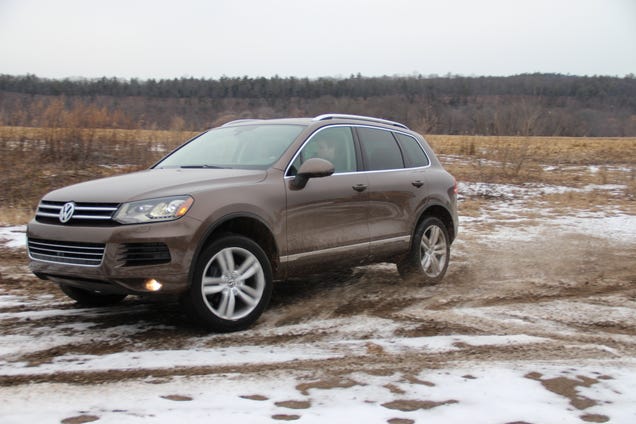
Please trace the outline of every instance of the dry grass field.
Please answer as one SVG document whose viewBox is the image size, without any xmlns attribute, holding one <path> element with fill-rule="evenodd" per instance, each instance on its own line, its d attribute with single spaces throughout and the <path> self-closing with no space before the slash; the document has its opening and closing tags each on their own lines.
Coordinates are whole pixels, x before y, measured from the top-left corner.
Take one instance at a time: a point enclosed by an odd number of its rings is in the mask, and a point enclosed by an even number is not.
<svg viewBox="0 0 636 424">
<path fill-rule="evenodd" d="M 0 195 L 0 223 L 9 224 L 25 223 L 33 213 L 40 197 L 50 190 L 81 181 L 142 169 L 151 165 L 169 151 L 196 134 L 196 132 L 174 131 L 8 127 L 0 127 L 0 150 L 3 159 L 0 163 L 0 185 L 3 189 Z M 494 183 L 541 183 L 580 187 L 590 184 L 626 184 L 626 196 L 632 199 L 636 194 L 636 138 L 503 137 L 430 135 L 426 138 L 440 156 L 445 167 L 460 181 Z M 595 172 L 579 173 L 568 172 L 587 165 Z M 575 202 L 588 202 L 582 194 L 565 200 Z"/>
<path fill-rule="evenodd" d="M 544 193 L 538 201 L 549 201 L 551 205 L 562 208 L 584 209 L 594 211 L 614 208 L 636 215 L 636 138 L 588 138 L 566 137 L 493 137 L 430 135 L 427 139 L 439 156 L 446 169 L 454 175 L 458 181 L 492 184 L 545 185 L 571 188 L 556 194 Z M 478 196 L 467 197 L 461 205 L 461 213 L 465 215 L 475 214 L 491 194 L 485 188 Z M 621 186 L 618 191 L 604 190 L 585 190 L 586 187 L 601 186 L 612 187 Z"/>
<path fill-rule="evenodd" d="M 443 164 L 460 180 L 508 183 L 540 182 L 550 184 L 572 184 L 577 185 L 591 183 L 607 184 L 611 182 L 623 184 L 636 180 L 636 151 L 636 138 L 594 138 L 560 137 L 495 137 L 431 135 L 426 138 L 437 153 L 449 157 L 462 157 L 471 161 L 460 166 L 455 166 L 452 162 Z M 566 171 L 578 166 L 598 166 L 598 173 L 586 177 L 572 175 Z M 621 168 L 617 173 L 617 168 L 627 166 L 632 169 L 627 173 Z"/>
<path fill-rule="evenodd" d="M 0 209 L 0 223 L 25 223 L 34 212 L 40 197 L 50 190 L 74 183 L 141 169 L 148 167 L 172 149 L 197 133 L 189 132 L 167 131 L 54 128 L 0 127 L 0 151 L 3 159 L 0 164 L 0 184 L 3 188 L 0 198 L 3 205 Z"/>
</svg>

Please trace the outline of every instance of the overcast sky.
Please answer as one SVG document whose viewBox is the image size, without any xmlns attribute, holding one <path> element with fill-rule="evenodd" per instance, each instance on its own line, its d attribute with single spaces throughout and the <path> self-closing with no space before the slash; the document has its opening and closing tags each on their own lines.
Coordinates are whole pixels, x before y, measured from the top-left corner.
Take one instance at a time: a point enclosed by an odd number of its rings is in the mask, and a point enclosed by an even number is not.
<svg viewBox="0 0 636 424">
<path fill-rule="evenodd" d="M 88 77 L 159 78 L 241 76 L 345 77 L 359 73 L 366 76 L 423 74 L 496 75 L 542 72 L 582 75 L 624 75 L 636 72 L 636 0 L 314 0 L 174 0 L 0 0 L 0 73 L 18 75 L 29 73 L 51 78 Z"/>
</svg>

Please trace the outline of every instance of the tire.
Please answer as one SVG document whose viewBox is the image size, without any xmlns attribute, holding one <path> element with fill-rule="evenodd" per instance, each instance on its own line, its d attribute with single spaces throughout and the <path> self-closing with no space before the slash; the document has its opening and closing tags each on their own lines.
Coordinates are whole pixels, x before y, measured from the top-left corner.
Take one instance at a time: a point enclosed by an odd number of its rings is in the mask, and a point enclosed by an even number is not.
<svg viewBox="0 0 636 424">
<path fill-rule="evenodd" d="M 127 295 L 125 294 L 103 294 L 70 286 L 61 283 L 60 288 L 67 296 L 76 301 L 79 305 L 93 307 L 108 306 L 116 304 L 122 301 Z"/>
<path fill-rule="evenodd" d="M 418 226 L 415 232 L 411 248 L 406 258 L 397 264 L 399 274 L 406 282 L 418 282 L 424 284 L 430 285 L 438 283 L 442 280 L 447 270 L 450 256 L 450 242 L 448 231 L 443 223 L 438 218 L 432 217 L 426 217 Z"/>
<path fill-rule="evenodd" d="M 271 266 L 267 256 L 260 246 L 249 238 L 237 235 L 227 235 L 218 239 L 201 253 L 196 263 L 190 288 L 181 299 L 185 312 L 196 322 L 206 328 L 218 332 L 229 332 L 243 330 L 249 327 L 258 319 L 269 303 L 273 287 Z"/>
</svg>

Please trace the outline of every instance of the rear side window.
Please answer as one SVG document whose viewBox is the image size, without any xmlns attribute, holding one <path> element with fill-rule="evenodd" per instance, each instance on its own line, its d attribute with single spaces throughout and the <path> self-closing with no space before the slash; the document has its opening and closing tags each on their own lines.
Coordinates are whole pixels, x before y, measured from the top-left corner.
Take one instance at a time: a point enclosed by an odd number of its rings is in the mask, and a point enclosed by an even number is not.
<svg viewBox="0 0 636 424">
<path fill-rule="evenodd" d="M 390 131 L 359 127 L 357 129 L 363 154 L 366 161 L 367 170 L 376 170 L 399 169 L 404 167 L 402 155 L 399 147 L 395 139 Z"/>
<path fill-rule="evenodd" d="M 395 133 L 404 153 L 406 165 L 408 167 L 421 167 L 429 165 L 429 160 L 422 148 L 416 139 L 412 137 L 399 133 Z"/>
</svg>

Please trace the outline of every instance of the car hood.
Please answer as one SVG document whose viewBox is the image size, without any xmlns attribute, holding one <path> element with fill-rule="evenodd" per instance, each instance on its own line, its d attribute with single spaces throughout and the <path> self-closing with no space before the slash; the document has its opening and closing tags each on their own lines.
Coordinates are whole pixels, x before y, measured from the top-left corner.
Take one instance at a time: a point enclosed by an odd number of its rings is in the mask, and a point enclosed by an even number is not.
<svg viewBox="0 0 636 424">
<path fill-rule="evenodd" d="M 246 185 L 250 185 L 262 181 L 268 172 L 261 170 L 211 169 L 150 169 L 148 170 L 89 181 L 62 188 L 51 192 L 45 196 L 43 200 L 54 201 L 68 201 L 98 203 L 121 203 L 130 201 L 161 197 L 165 196 L 195 194 L 199 192 L 217 188 Z"/>
</svg>

